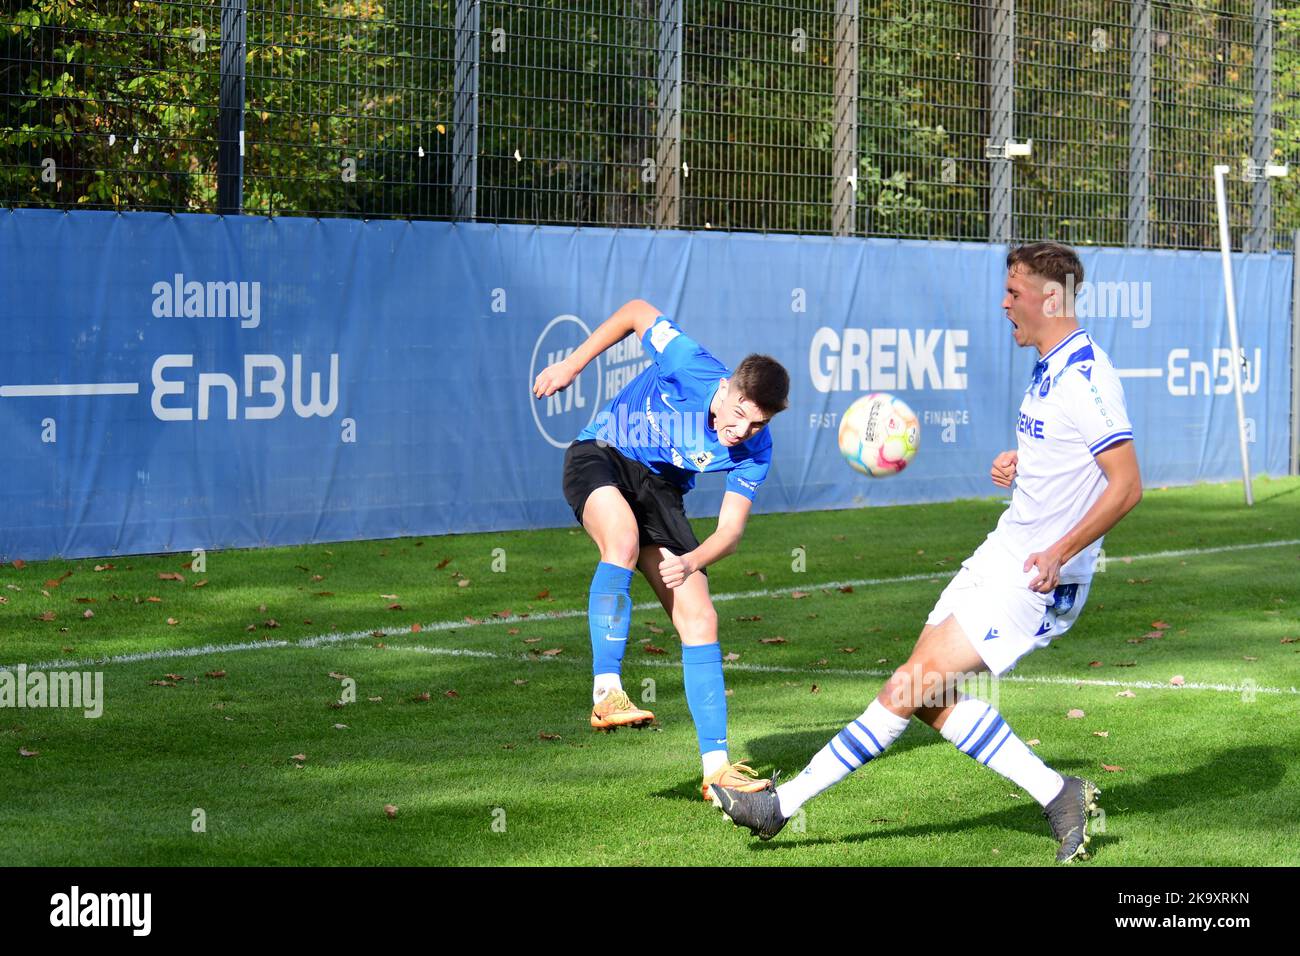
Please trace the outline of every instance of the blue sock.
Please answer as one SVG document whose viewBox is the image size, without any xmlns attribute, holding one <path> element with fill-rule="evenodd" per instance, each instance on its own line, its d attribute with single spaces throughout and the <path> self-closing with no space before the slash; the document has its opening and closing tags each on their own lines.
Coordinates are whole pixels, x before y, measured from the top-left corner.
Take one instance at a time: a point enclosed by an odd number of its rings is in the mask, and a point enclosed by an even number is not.
<svg viewBox="0 0 1300 956">
<path fill-rule="evenodd" d="M 599 562 L 590 586 L 588 616 L 593 658 L 593 674 L 619 674 L 629 632 L 631 617 L 630 585 L 632 578 L 632 571 L 610 563 Z"/>
<path fill-rule="evenodd" d="M 694 646 L 683 645 L 683 668 L 685 691 L 689 709 L 696 727 L 701 754 L 727 750 L 727 707 L 720 644 L 716 643 Z"/>
</svg>

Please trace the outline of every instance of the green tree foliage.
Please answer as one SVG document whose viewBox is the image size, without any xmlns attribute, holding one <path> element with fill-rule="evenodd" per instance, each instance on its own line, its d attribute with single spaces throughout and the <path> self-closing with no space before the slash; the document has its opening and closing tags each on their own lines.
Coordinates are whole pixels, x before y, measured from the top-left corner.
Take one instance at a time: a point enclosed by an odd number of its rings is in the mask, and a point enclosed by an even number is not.
<svg viewBox="0 0 1300 956">
<path fill-rule="evenodd" d="M 216 211 L 222 16 L 220 0 L 29 0 L 0 6 L 0 197 L 10 205 Z M 455 0 L 248 0 L 243 205 L 245 212 L 449 218 L 454 214 L 452 141 L 455 133 Z M 652 226 L 661 170 L 657 133 L 659 0 L 534 0 L 480 3 L 476 203 L 478 219 Z M 833 0 L 692 0 L 683 4 L 681 226 L 824 233 L 832 229 L 837 53 Z M 855 232 L 920 238 L 985 239 L 988 233 L 991 9 L 988 0 L 860 0 Z M 1124 243 L 1128 208 L 1130 25 L 1128 4 L 1106 0 L 1018 4 L 1015 47 L 1015 136 L 1034 140 L 1034 154 L 1015 165 L 1015 235 L 1107 244 Z M 1251 150 L 1252 0 L 1160 0 L 1152 3 L 1151 240 L 1161 246 L 1208 246 L 1214 242 L 1210 165 L 1226 161 L 1238 171 Z M 1282 162 L 1299 157 L 1300 3 L 1275 4 L 1275 157 Z M 1300 226 L 1299 170 L 1273 187 L 1276 226 Z M 1233 176 L 1233 220 L 1238 236 L 1249 218 L 1249 186 Z"/>
</svg>

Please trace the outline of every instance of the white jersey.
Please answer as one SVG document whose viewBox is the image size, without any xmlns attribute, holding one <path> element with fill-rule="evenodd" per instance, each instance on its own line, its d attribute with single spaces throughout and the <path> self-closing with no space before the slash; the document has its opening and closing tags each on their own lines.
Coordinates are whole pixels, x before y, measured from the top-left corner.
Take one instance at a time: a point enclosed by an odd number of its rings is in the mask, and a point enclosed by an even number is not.
<svg viewBox="0 0 1300 956">
<path fill-rule="evenodd" d="M 1079 522 L 1104 491 L 1107 481 L 1094 456 L 1117 443 L 1133 437 L 1120 380 L 1108 357 L 1082 328 L 1068 335 L 1035 365 L 1033 379 L 1022 400 L 1017 424 L 1018 460 L 1011 503 L 993 532 L 965 564 L 1006 581 L 1028 584 L 1037 572 L 1022 570 L 1027 556 L 1053 546 Z M 1090 581 L 1103 540 L 1098 539 L 1061 567 L 1060 583 L 1080 583 Z"/>
</svg>

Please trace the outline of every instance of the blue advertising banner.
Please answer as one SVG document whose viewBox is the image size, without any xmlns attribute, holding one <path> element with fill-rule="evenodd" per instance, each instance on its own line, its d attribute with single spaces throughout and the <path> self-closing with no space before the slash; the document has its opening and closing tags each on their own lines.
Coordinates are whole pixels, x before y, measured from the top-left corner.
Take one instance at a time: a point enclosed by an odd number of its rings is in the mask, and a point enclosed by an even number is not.
<svg viewBox="0 0 1300 956">
<path fill-rule="evenodd" d="M 755 505 L 766 512 L 944 500 L 997 493 L 986 476 L 992 456 L 1013 445 L 1017 407 L 1037 356 L 1016 348 L 1002 308 L 1006 248 L 977 244 L 418 222 L 12 210 L 0 214 L 0 306 L 6 341 L 0 356 L 0 433 L 7 458 L 0 488 L 0 560 L 75 557 L 567 525 L 574 520 L 560 492 L 563 449 L 616 391 L 649 362 L 639 342 L 628 338 L 592 363 L 569 390 L 538 402 L 529 392 L 536 373 L 571 350 L 627 299 L 645 297 L 730 366 L 754 350 L 774 355 L 792 372 L 791 408 L 773 421 L 774 463 Z M 1088 281 L 1074 292 L 1078 317 L 1121 369 L 1145 480 L 1152 485 L 1240 476 L 1221 272 L 1216 253 L 1081 248 Z M 1285 474 L 1288 446 L 1291 257 L 1274 254 L 1235 256 L 1252 467 L 1256 473 Z M 846 467 L 837 452 L 838 416 L 867 391 L 893 391 L 921 417 L 921 451 L 906 472 L 887 479 L 869 480 Z M 687 500 L 691 515 L 717 514 L 724 479 L 705 474 Z"/>
</svg>

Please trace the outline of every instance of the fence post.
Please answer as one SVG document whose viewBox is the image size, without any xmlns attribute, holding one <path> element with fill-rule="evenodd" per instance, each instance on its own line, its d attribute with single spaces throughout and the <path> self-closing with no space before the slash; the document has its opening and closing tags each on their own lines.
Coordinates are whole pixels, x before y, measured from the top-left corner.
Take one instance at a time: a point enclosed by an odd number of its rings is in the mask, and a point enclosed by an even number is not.
<svg viewBox="0 0 1300 956">
<path fill-rule="evenodd" d="M 452 152 L 452 185 L 454 217 L 458 220 L 474 220 L 477 215 L 478 108 L 480 52 L 480 0 L 456 0 L 454 27 L 455 59 Z"/>
<path fill-rule="evenodd" d="M 1273 76 L 1273 32 L 1271 0 L 1253 0 L 1253 94 L 1251 172 L 1251 219 L 1245 249 L 1252 252 L 1268 252 L 1272 247 L 1272 201 L 1271 184 L 1264 172 L 1265 166 L 1272 162 Z"/>
<path fill-rule="evenodd" d="M 1150 245 L 1150 161 L 1151 127 L 1151 55 L 1150 0 L 1131 0 L 1130 98 L 1129 107 L 1129 136 L 1127 245 L 1131 247 L 1146 247 Z"/>
<path fill-rule="evenodd" d="M 657 110 L 655 183 L 656 187 L 654 222 L 656 228 L 676 228 L 681 223 L 682 163 L 681 142 L 683 13 L 681 0 L 659 0 L 657 43 Z"/>
<path fill-rule="evenodd" d="M 985 155 L 990 158 L 989 242 L 1002 244 L 1010 242 L 1012 234 L 1012 216 L 1013 160 L 1003 154 L 997 155 L 993 152 L 1006 144 L 1014 133 L 1014 0 L 990 0 L 993 6 L 991 22 L 990 53 L 990 112 L 988 149 Z"/>
<path fill-rule="evenodd" d="M 242 211 L 242 182 L 243 168 L 247 0 L 223 0 L 221 26 L 219 115 L 217 171 L 217 212 L 222 215 L 239 215 Z"/>
<path fill-rule="evenodd" d="M 835 15 L 834 115 L 832 169 L 832 236 L 847 236 L 856 232 L 856 196 L 858 180 L 857 165 L 859 74 L 859 0 L 836 0 Z"/>
</svg>

